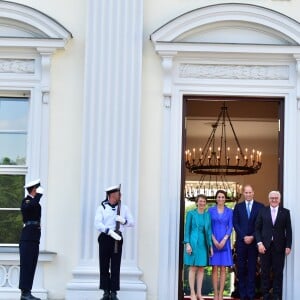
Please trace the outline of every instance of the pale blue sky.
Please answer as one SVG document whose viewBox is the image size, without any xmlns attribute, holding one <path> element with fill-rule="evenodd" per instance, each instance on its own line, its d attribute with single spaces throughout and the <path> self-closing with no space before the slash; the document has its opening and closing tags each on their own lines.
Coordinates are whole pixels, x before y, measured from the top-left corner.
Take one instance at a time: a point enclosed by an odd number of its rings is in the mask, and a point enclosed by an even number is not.
<svg viewBox="0 0 300 300">
<path fill-rule="evenodd" d="M 21 158 L 26 156 L 26 144 L 28 121 L 29 102 L 28 99 L 22 98 L 0 98 L 0 161 L 2 161 L 3 157 L 8 157 L 15 161 L 17 157 Z"/>
</svg>

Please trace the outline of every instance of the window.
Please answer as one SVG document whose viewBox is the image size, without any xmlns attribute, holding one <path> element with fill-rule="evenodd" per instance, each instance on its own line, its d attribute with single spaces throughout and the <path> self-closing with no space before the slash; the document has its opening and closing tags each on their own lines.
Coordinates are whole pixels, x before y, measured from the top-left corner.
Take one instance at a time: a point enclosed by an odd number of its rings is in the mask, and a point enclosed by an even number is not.
<svg viewBox="0 0 300 300">
<path fill-rule="evenodd" d="M 26 144 L 28 121 L 28 98 L 0 98 L 0 146 L 1 144 L 0 153 L 0 165 L 26 165 Z"/>
<path fill-rule="evenodd" d="M 24 196 L 24 186 L 26 171 L 27 133 L 28 124 L 29 98 L 11 97 L 0 97 L 0 185 L 0 245 L 14 245 L 18 244 L 20 232 L 22 227 L 22 219 L 20 211 L 20 207 L 21 201 Z"/>
</svg>

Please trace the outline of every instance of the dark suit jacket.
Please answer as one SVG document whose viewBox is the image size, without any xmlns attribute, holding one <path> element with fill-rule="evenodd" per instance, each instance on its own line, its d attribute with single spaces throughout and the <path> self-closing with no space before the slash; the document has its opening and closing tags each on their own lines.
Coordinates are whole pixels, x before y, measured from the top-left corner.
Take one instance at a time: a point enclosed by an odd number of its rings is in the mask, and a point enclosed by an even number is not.
<svg viewBox="0 0 300 300">
<path fill-rule="evenodd" d="M 291 248 L 292 242 L 292 233 L 290 213 L 288 209 L 279 206 L 277 215 L 274 226 L 272 220 L 270 206 L 267 206 L 262 209 L 259 214 L 256 221 L 255 228 L 255 235 L 257 243 L 262 242 L 267 249 L 270 245 L 273 237 L 273 242 L 275 246 L 274 248 L 279 252 L 284 252 L 286 248 Z"/>
<path fill-rule="evenodd" d="M 248 218 L 246 206 L 246 202 L 244 201 L 235 206 L 233 213 L 233 225 L 236 232 L 237 240 L 238 242 L 243 240 L 245 236 L 254 236 L 255 232 L 255 221 L 257 217 L 259 212 L 264 206 L 260 203 L 256 201 L 253 201 L 250 217 L 248 220 Z"/>
</svg>

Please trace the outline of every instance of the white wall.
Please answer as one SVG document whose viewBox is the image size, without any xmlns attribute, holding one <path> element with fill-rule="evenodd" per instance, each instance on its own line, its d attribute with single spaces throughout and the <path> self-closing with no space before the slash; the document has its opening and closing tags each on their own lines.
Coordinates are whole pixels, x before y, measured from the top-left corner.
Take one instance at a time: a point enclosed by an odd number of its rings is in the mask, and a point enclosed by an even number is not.
<svg viewBox="0 0 300 300">
<path fill-rule="evenodd" d="M 161 151 L 162 145 L 163 109 L 163 75 L 159 57 L 153 52 L 149 37 L 151 33 L 172 19 L 182 14 L 200 7 L 215 4 L 229 2 L 227 1 L 197 1 L 167 0 L 165 1 L 146 1 L 144 5 L 144 51 L 143 74 L 142 115 L 142 120 L 141 135 L 142 139 L 141 156 L 141 164 L 140 217 L 143 221 L 140 224 L 140 237 L 139 250 L 141 262 L 140 266 L 144 272 L 144 278 L 148 288 L 148 300 L 154 300 L 158 299 L 158 281 L 161 274 L 154 275 L 159 263 L 159 249 L 160 211 L 167 210 L 175 204 L 166 201 L 160 198 L 161 182 L 161 170 L 160 166 L 163 155 Z M 266 0 L 262 1 L 244 1 L 241 3 L 246 3 L 263 6 L 280 12 L 300 21 L 300 16 L 299 12 L 300 4 L 295 1 Z M 235 2 L 240 3 L 242 1 L 228 1 L 231 3 Z M 166 236 L 164 241 L 168 242 L 168 236 Z"/>
<path fill-rule="evenodd" d="M 83 87 L 84 69 L 84 60 L 86 8 L 86 1 L 57 0 L 49 1 L 42 1 L 14 1 L 41 11 L 57 21 L 70 31 L 74 37 L 68 44 L 65 50 L 57 51 L 52 58 L 50 104 L 49 174 L 47 207 L 46 241 L 46 249 L 57 253 L 55 260 L 46 266 L 45 279 L 45 288 L 49 290 L 49 297 L 56 299 L 64 299 L 66 284 L 70 279 L 78 258 L 79 246 L 79 214 L 80 201 L 79 197 L 80 179 L 81 141 Z"/>
<path fill-rule="evenodd" d="M 64 8 L 57 11 L 66 13 L 60 17 L 64 25 L 72 32 L 74 38 L 70 42 L 66 50 L 53 57 L 52 80 L 52 97 L 50 107 L 50 127 L 49 178 L 49 201 L 47 209 L 48 233 L 46 245 L 48 249 L 58 253 L 56 260 L 48 268 L 45 279 L 45 285 L 49 290 L 49 295 L 55 299 L 64 296 L 66 283 L 70 280 L 72 270 L 77 262 L 79 253 L 80 213 L 80 181 L 82 125 L 82 112 L 83 90 L 85 31 L 85 1 L 63 1 Z M 47 2 L 61 8 L 62 2 L 56 1 Z"/>
<path fill-rule="evenodd" d="M 50 113 L 50 132 L 48 200 L 47 207 L 46 249 L 58 253 L 55 261 L 46 268 L 45 285 L 53 299 L 63 299 L 65 292 L 66 283 L 71 280 L 73 270 L 77 263 L 79 254 L 80 186 L 80 175 L 81 143 L 84 66 L 84 55 L 86 20 L 86 1 L 58 0 L 26 0 L 15 1 L 35 8 L 55 19 L 63 25 L 72 33 L 74 38 L 69 42 L 65 51 L 59 51 L 53 56 Z M 147 300 L 158 300 L 159 260 L 159 250 L 160 210 L 168 210 L 173 204 L 160 198 L 161 183 L 162 135 L 163 122 L 162 73 L 160 61 L 149 40 L 150 34 L 170 20 L 186 12 L 201 7 L 204 2 L 197 0 L 186 1 L 178 0 L 147 0 L 144 5 L 144 47 L 141 133 L 139 214 L 138 218 L 139 228 L 138 256 L 139 266 L 144 273 L 143 280 L 148 287 Z M 252 4 L 265 6 L 283 13 L 300 21 L 300 4 L 296 1 L 285 1 L 258 0 L 246 2 Z M 225 1 L 205 1 L 205 5 L 220 3 Z"/>
</svg>

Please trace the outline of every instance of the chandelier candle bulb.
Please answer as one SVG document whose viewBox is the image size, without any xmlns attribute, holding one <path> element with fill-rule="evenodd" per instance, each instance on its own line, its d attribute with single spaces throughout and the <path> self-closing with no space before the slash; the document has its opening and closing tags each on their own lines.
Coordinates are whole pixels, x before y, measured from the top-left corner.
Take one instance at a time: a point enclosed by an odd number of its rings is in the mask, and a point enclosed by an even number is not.
<svg viewBox="0 0 300 300">
<path fill-rule="evenodd" d="M 239 158 L 237 154 L 236 157 L 236 164 L 239 165 Z"/>
<path fill-rule="evenodd" d="M 217 190 L 222 189 L 227 192 L 227 200 L 233 201 L 237 202 L 241 197 L 242 193 L 241 184 L 233 181 L 227 181 L 222 177 L 218 177 L 218 179 L 210 181 L 186 181 L 185 186 L 185 200 L 195 201 L 196 197 L 200 194 L 206 194 L 208 201 L 212 202 L 215 201 L 215 195 Z"/>
</svg>

